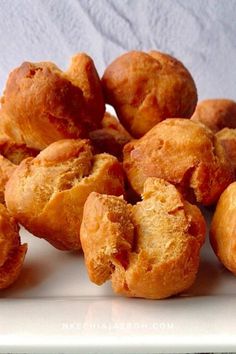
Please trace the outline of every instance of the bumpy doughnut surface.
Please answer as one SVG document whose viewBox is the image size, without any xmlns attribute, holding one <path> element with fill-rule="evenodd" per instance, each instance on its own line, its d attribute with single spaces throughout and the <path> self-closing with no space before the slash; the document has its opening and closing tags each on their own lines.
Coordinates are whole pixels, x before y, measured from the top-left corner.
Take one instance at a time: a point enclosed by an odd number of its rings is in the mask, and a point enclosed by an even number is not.
<svg viewBox="0 0 236 354">
<path fill-rule="evenodd" d="M 161 121 L 169 117 L 181 117 L 190 118 L 195 108 L 197 101 L 197 92 L 195 84 L 191 75 L 181 62 L 166 54 L 155 51 L 147 53 L 136 51 L 131 51 L 119 57 L 108 66 L 103 76 L 102 81 L 106 102 L 112 105 L 115 109 L 120 121 L 133 137 L 138 138 L 142 136 L 147 132 L 155 125 Z"/>
<path fill-rule="evenodd" d="M 199 252 L 205 238 L 205 221 L 198 208 L 185 201 L 174 186 L 163 180 L 155 178 L 149 178 L 145 183 L 142 201 L 133 206 L 127 203 L 124 199 L 112 196 L 103 195 L 96 193 L 91 193 L 85 204 L 81 232 L 81 241 L 90 280 L 99 285 L 110 279 L 115 292 L 130 297 L 140 297 L 154 299 L 166 298 L 184 291 L 192 285 L 195 279 L 199 264 Z"/>
<path fill-rule="evenodd" d="M 232 100 L 224 99 L 211 99 L 207 100 L 204 100 L 198 103 L 195 111 L 191 119 L 194 120 L 199 121 L 204 124 L 215 133 L 222 129 L 226 127 L 231 128 L 236 128 L 236 102 Z"/>
<path fill-rule="evenodd" d="M 9 213 L 5 207 L 0 203 L 0 289 L 6 288 L 12 284 L 16 280 L 19 275 L 22 268 L 26 252 L 27 252 L 27 244 L 21 245 L 20 240 L 19 232 L 19 228 L 15 220 Z"/>
<path fill-rule="evenodd" d="M 124 148 L 124 167 L 129 181 L 134 190 L 141 195 L 145 180 L 149 177 L 157 177 L 162 178 L 177 186 L 188 200 L 200 202 L 205 205 L 209 205 L 215 203 L 223 191 L 234 179 L 233 167 L 227 158 L 224 148 L 211 131 L 206 127 L 200 123 L 189 120 L 173 118 L 159 123 L 140 139 L 129 143 Z"/>
<path fill-rule="evenodd" d="M 0 133 L 5 134 L 12 140 L 19 144 L 24 143 L 31 148 L 41 150 L 53 142 L 65 138 L 76 138 L 88 135 L 88 130 L 95 129 L 99 126 L 104 114 L 105 108 L 102 91 L 101 84 L 92 59 L 85 54 L 79 54 L 72 58 L 71 65 L 67 71 L 63 72 L 55 65 L 50 62 L 45 62 L 35 63 L 25 62 L 10 73 L 2 100 L 2 113 L 0 123 Z"/>
<path fill-rule="evenodd" d="M 210 238 L 211 244 L 216 255 L 226 268 L 232 272 L 236 275 L 236 210 L 236 181 L 235 183 L 230 184 L 227 188 L 222 194 L 218 202 L 212 221 L 210 232 Z"/>
<path fill-rule="evenodd" d="M 73 250 L 80 249 L 80 227 L 83 209 L 84 204 L 90 192 L 95 191 L 108 194 L 120 195 L 124 193 L 123 184 L 123 171 L 121 166 L 115 157 L 108 154 L 103 154 L 93 155 L 91 147 L 88 140 L 77 140 L 70 139 L 58 141 L 50 145 L 35 158 L 28 158 L 22 161 L 10 178 L 6 186 L 5 197 L 6 204 L 9 210 L 16 219 L 27 229 L 33 234 L 46 240 L 59 249 L 64 250 Z"/>
</svg>

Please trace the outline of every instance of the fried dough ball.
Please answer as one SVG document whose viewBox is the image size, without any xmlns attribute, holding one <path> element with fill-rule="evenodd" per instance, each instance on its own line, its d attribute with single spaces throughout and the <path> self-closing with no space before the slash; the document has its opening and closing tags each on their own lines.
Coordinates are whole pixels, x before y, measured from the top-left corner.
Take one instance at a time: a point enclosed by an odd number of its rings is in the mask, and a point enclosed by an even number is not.
<svg viewBox="0 0 236 354">
<path fill-rule="evenodd" d="M 28 158 L 22 161 L 13 174 L 6 185 L 5 198 L 7 207 L 16 220 L 33 234 L 37 236 L 45 239 L 58 249 L 65 250 L 73 250 L 80 249 L 80 227 L 83 209 L 84 204 L 90 192 L 95 191 L 108 194 L 120 195 L 124 193 L 123 182 L 123 171 L 121 166 L 115 157 L 108 154 L 103 154 L 93 155 L 91 147 L 88 140 L 77 140 L 69 139 L 55 142 L 42 151 L 36 158 Z"/>
<path fill-rule="evenodd" d="M 234 169 L 235 174 L 236 176 L 236 129 L 225 128 L 216 133 L 216 136 L 223 146 L 230 161 Z"/>
<path fill-rule="evenodd" d="M 16 165 L 15 165 L 10 161 L 1 155 L 0 156 L 0 203 L 4 204 L 5 202 L 4 194 L 5 192 L 5 188 L 6 184 L 10 177 L 13 173 L 15 171 Z"/>
<path fill-rule="evenodd" d="M 236 128 L 236 104 L 233 100 L 225 99 L 210 99 L 208 100 L 204 100 L 198 103 L 195 111 L 191 119 L 202 123 L 205 125 L 215 133 L 222 129 L 226 127 L 231 128 Z"/>
<path fill-rule="evenodd" d="M 81 241 L 88 273 L 91 281 L 99 285 L 111 278 L 113 288 L 116 293 L 131 297 L 140 297 L 154 299 L 166 298 L 184 291 L 192 285 L 195 279 L 199 264 L 199 252 L 205 238 L 206 227 L 204 219 L 197 207 L 185 201 L 175 187 L 162 179 L 148 178 L 145 183 L 142 201 L 133 206 L 121 198 L 112 196 L 102 195 L 94 192 L 90 194 L 85 204 L 81 230 Z"/>
<path fill-rule="evenodd" d="M 210 238 L 211 244 L 216 255 L 226 268 L 232 272 L 236 275 L 236 232 L 235 234 L 236 226 L 236 217 L 235 219 L 236 211 L 236 181 L 235 183 L 230 184 L 227 188 L 222 194 L 218 202 L 215 212 L 213 216 L 212 222 L 210 230 Z"/>
<path fill-rule="evenodd" d="M 123 155 L 122 153 L 124 145 L 129 142 L 133 138 L 131 136 L 119 122 L 117 118 L 106 112 L 103 118 L 102 123 L 102 128 L 90 132 L 89 136 L 97 153 L 106 152 L 111 154 L 115 156 L 121 161 Z"/>
<path fill-rule="evenodd" d="M 119 119 L 126 129 L 133 137 L 138 138 L 142 136 L 158 123 L 163 120 L 169 117 L 177 117 L 190 118 L 195 108 L 197 101 L 197 92 L 195 84 L 191 75 L 181 62 L 170 56 L 161 52 L 153 51 L 147 53 L 136 51 L 131 51 L 119 57 L 108 66 L 103 76 L 102 81 L 106 102 L 112 105 L 115 109 Z"/>
<path fill-rule="evenodd" d="M 15 220 L 9 213 L 5 207 L 0 203 L 0 289 L 6 288 L 15 282 L 15 281 L 19 275 L 22 268 L 26 252 L 27 252 L 27 244 L 21 245 L 19 233 L 19 228 Z"/>
<path fill-rule="evenodd" d="M 234 174 L 232 166 L 226 156 L 225 150 L 219 141 L 209 129 L 200 123 L 189 120 L 174 118 L 176 119 L 168 119 L 158 124 L 141 139 L 128 143 L 124 148 L 124 167 L 129 181 L 133 189 L 140 194 L 142 193 L 145 180 L 149 177 L 157 177 L 162 178 L 177 186 L 187 199 L 196 201 L 205 205 L 209 205 L 215 203 L 223 191 L 234 179 Z"/>
<path fill-rule="evenodd" d="M 65 138 L 76 138 L 88 135 L 87 130 L 95 129 L 99 126 L 104 114 L 105 107 L 99 78 L 92 59 L 85 54 L 79 54 L 72 58 L 71 65 L 67 72 L 62 72 L 57 66 L 50 62 L 46 62 L 34 63 L 26 62 L 11 72 L 8 79 L 2 101 L 2 114 L 0 122 L 0 133 L 5 134 L 18 144 L 24 143 L 31 148 L 41 150 L 53 142 Z"/>
</svg>

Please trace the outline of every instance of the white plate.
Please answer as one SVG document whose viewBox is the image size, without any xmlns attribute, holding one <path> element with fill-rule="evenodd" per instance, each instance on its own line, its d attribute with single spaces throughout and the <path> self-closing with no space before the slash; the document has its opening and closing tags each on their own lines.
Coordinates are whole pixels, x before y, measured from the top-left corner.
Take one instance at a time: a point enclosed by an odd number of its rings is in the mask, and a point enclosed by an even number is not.
<svg viewBox="0 0 236 354">
<path fill-rule="evenodd" d="M 114 295 L 108 283 L 100 287 L 89 282 L 83 262 L 83 255 L 57 251 L 45 241 L 35 238 L 22 229 L 22 239 L 30 244 L 23 271 L 19 279 L 12 288 L 1 293 L 0 310 L 0 353 L 86 353 L 141 353 L 188 352 L 236 351 L 236 278 L 224 269 L 216 259 L 208 244 L 203 247 L 200 271 L 194 286 L 183 296 L 161 301 L 122 298 Z"/>
</svg>

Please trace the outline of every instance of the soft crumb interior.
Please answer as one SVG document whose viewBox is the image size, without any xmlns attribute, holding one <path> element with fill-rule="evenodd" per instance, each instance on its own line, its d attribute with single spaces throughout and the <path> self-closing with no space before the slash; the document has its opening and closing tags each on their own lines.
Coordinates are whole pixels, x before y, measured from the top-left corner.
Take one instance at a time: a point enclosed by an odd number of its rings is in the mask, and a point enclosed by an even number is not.
<svg viewBox="0 0 236 354">
<path fill-rule="evenodd" d="M 30 201 L 33 192 L 34 198 L 34 206 L 32 212 L 33 215 L 34 209 L 38 215 L 38 210 L 43 210 L 48 201 L 53 198 L 56 193 L 72 188 L 76 184 L 80 182 L 83 178 L 89 175 L 92 168 L 93 161 L 93 157 L 89 158 L 85 152 L 84 156 L 83 153 L 77 157 L 69 159 L 60 163 L 55 162 L 53 165 L 44 165 L 42 161 L 35 159 L 32 164 L 32 159 L 26 160 L 24 167 L 19 172 L 19 181 L 21 185 L 21 192 L 25 197 L 30 196 Z"/>
<path fill-rule="evenodd" d="M 85 208 L 85 213 L 87 213 L 84 223 L 86 232 L 82 235 L 82 244 L 87 247 L 84 249 L 87 263 L 88 263 L 91 270 L 92 277 L 97 284 L 101 284 L 108 279 L 109 279 L 116 266 L 127 267 L 129 263 L 129 253 L 131 252 L 133 237 L 133 227 L 130 215 L 131 211 L 125 200 L 121 198 L 113 196 L 95 193 L 96 196 L 93 198 L 88 210 Z M 88 249 L 88 255 L 86 252 Z"/>
<path fill-rule="evenodd" d="M 185 214 L 183 203 L 177 196 L 177 192 L 169 191 L 170 187 L 167 187 L 165 192 L 161 187 L 159 192 L 147 195 L 145 199 L 133 207 L 133 222 L 135 226 L 135 239 L 136 237 L 134 252 L 138 253 L 142 250 L 148 253 L 151 261 L 156 264 L 160 263 L 166 260 L 176 259 L 181 253 L 186 242 L 186 236 L 188 228 L 188 221 Z"/>
</svg>

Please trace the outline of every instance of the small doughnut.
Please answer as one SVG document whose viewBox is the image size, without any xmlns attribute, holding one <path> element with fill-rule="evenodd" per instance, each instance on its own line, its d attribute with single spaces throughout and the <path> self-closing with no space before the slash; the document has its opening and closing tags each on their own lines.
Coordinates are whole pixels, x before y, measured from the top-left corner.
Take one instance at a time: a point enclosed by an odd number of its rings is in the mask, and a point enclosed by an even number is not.
<svg viewBox="0 0 236 354">
<path fill-rule="evenodd" d="M 63 250 L 76 250 L 81 248 L 80 243 L 80 227 L 83 209 L 84 204 L 90 192 L 95 191 L 108 194 L 120 195 L 124 193 L 123 178 L 123 171 L 121 165 L 115 157 L 108 154 L 101 154 L 93 155 L 92 149 L 88 140 L 78 140 L 68 139 L 58 141 L 50 145 L 45 149 L 35 158 L 28 158 L 22 161 L 17 167 L 7 183 L 5 193 L 5 199 L 7 207 L 16 220 L 34 235 L 45 239 L 57 248 Z"/>
<path fill-rule="evenodd" d="M 129 142 L 124 148 L 124 160 L 123 164 L 129 181 L 132 187 L 138 194 L 142 193 L 145 180 L 149 177 L 157 177 L 162 178 L 177 186 L 187 199 L 195 202 L 196 201 L 205 205 L 209 205 L 215 203 L 223 191 L 234 179 L 234 173 L 233 168 L 230 162 L 227 158 L 224 148 L 212 132 L 205 126 L 199 122 L 183 119 L 172 118 L 161 122 L 154 127 L 145 135 L 141 139 Z"/>
<path fill-rule="evenodd" d="M 194 111 L 197 101 L 197 90 L 193 79 L 191 75 L 181 62 L 169 55 L 156 51 L 152 51 L 148 53 L 137 51 L 132 51 L 122 55 L 112 62 L 106 69 L 103 76 L 102 81 L 106 103 L 111 104 L 114 108 L 120 121 L 131 135 L 135 138 L 139 138 L 149 131 L 155 125 L 166 118 L 177 117 L 190 118 Z"/>
<path fill-rule="evenodd" d="M 205 239 L 206 225 L 200 210 L 183 199 L 181 195 L 173 185 L 161 179 L 155 178 L 148 178 L 145 183 L 142 201 L 132 206 L 120 197 L 104 195 L 94 192 L 90 194 L 85 204 L 81 229 L 81 241 L 88 273 L 91 281 L 99 285 L 103 284 L 106 280 L 111 279 L 113 289 L 116 293 L 131 297 L 139 297 L 153 299 L 162 299 L 183 292 L 193 284 L 198 270 L 200 249 Z"/>
<path fill-rule="evenodd" d="M 43 62 L 35 63 L 25 62 L 10 73 L 2 99 L 2 110 L 0 122 L 0 134 L 6 134 L 12 140 L 20 144 L 25 144 L 30 148 L 41 150 L 53 142 L 61 139 L 70 138 L 80 138 L 88 135 L 88 131 L 93 130 L 99 127 L 104 114 L 105 108 L 101 84 L 92 59 L 85 54 L 81 53 L 73 57 L 68 71 L 63 72 L 54 64 L 50 62 Z"/>
</svg>

